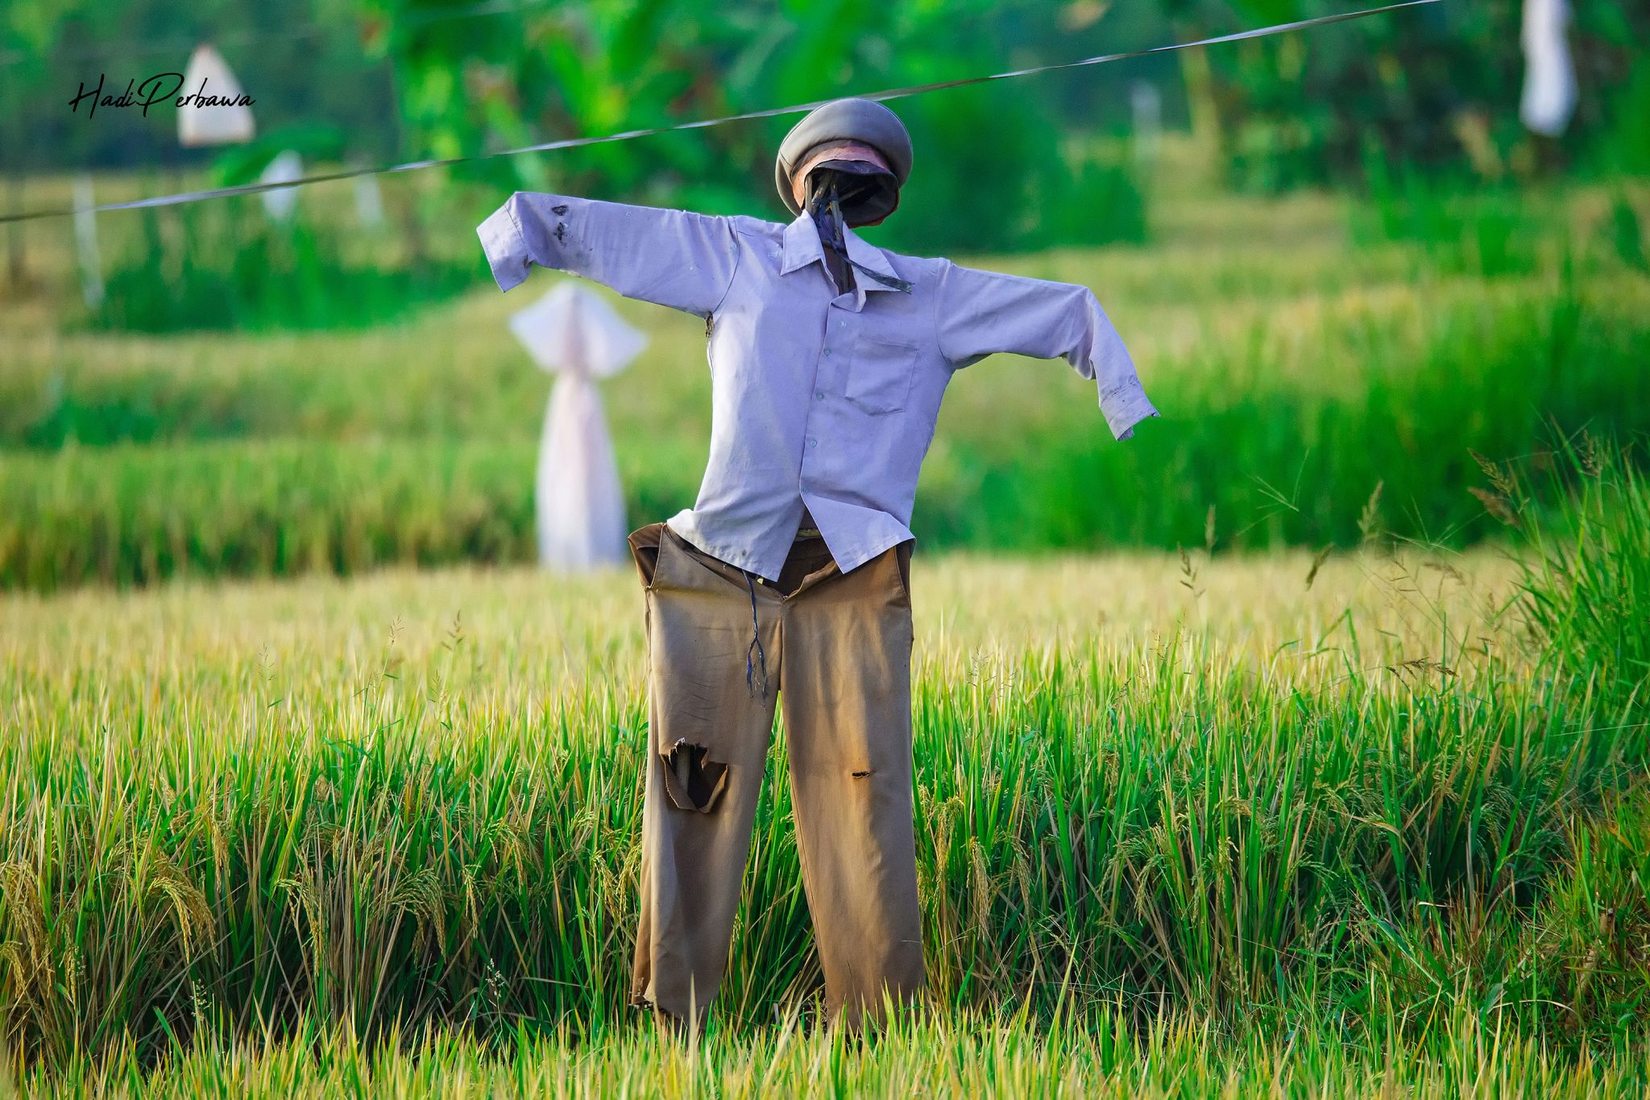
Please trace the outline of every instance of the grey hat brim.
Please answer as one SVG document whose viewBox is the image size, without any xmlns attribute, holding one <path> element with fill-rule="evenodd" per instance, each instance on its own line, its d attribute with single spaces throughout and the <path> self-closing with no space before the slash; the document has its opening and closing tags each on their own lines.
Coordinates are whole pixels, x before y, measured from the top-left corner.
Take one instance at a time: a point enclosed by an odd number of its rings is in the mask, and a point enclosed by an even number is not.
<svg viewBox="0 0 1650 1100">
<path fill-rule="evenodd" d="M 845 98 L 826 103 L 808 114 L 794 126 L 781 143 L 775 165 L 775 186 L 785 206 L 795 216 L 802 212 L 792 193 L 793 174 L 810 149 L 822 143 L 833 141 L 858 141 L 876 148 L 887 161 L 899 186 L 903 187 L 909 177 L 912 164 L 912 147 L 908 131 L 895 113 L 880 102 L 861 98 Z"/>
</svg>

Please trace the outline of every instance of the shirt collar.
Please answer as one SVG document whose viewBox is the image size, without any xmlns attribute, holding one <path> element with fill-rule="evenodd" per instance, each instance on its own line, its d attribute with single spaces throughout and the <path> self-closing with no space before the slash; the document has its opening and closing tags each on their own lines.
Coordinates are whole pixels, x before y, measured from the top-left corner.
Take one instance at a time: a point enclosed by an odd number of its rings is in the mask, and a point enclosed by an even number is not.
<svg viewBox="0 0 1650 1100">
<path fill-rule="evenodd" d="M 810 215 L 805 210 L 786 227 L 783 236 L 783 254 L 780 273 L 786 275 L 813 262 L 823 263 L 823 246 L 816 227 Z M 895 279 L 899 278 L 881 249 L 866 242 L 850 228 L 844 226 L 844 234 L 850 259 L 872 271 Z M 870 279 L 856 278 L 854 284 L 869 292 L 896 289 Z"/>
</svg>

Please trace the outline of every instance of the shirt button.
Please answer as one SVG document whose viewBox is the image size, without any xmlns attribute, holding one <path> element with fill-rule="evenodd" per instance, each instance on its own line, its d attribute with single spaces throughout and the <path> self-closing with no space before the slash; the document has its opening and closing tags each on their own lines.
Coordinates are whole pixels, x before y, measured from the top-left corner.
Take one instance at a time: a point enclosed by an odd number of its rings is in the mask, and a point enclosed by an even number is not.
<svg viewBox="0 0 1650 1100">
<path fill-rule="evenodd" d="M 812 437 L 808 437 L 805 444 L 810 448 L 816 447 L 817 443 L 816 438 Z"/>
<path fill-rule="evenodd" d="M 817 390 L 815 394 L 816 399 L 823 400 L 826 396 L 825 391 L 821 390 Z"/>
<path fill-rule="evenodd" d="M 831 356 L 831 352 L 829 348 L 825 348 L 823 354 L 827 357 Z"/>
</svg>

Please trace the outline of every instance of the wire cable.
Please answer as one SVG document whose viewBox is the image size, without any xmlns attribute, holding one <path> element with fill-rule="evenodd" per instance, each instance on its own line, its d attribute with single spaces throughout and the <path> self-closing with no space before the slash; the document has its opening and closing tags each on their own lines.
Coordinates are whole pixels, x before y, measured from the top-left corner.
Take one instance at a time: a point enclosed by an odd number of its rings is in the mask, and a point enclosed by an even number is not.
<svg viewBox="0 0 1650 1100">
<path fill-rule="evenodd" d="M 92 212 L 172 206 L 231 196 L 252 194 L 366 176 L 392 174 L 528 154 L 632 140 L 667 133 L 707 128 L 812 110 L 839 97 L 712 118 L 585 137 L 570 138 L 466 156 L 421 159 L 387 166 L 346 168 L 285 181 L 262 182 L 222 188 L 188 191 L 94 206 Z M 1384 6 L 1294 21 L 1190 41 L 994 73 L 856 94 L 859 99 L 889 100 L 949 89 L 1113 62 L 1200 47 L 1268 37 L 1442 2 L 1438 0 L 1404 0 Z M 62 206 L 0 214 L 0 224 L 72 216 L 75 208 Z"/>
</svg>

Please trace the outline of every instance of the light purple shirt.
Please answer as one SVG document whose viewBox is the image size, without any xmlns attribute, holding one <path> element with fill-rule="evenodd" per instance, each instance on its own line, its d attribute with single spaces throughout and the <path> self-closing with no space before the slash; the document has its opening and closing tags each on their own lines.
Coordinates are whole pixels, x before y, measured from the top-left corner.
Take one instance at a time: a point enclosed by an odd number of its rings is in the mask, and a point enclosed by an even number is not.
<svg viewBox="0 0 1650 1100">
<path fill-rule="evenodd" d="M 819 234 L 807 213 L 787 225 L 745 216 L 718 216 L 543 193 L 517 192 L 477 228 L 495 280 L 506 291 L 524 281 L 533 263 L 583 276 L 626 296 L 706 317 L 710 325 L 708 357 L 712 380 L 712 420 L 709 461 L 696 504 L 666 521 L 673 531 L 705 553 L 776 582 L 806 505 L 840 570 L 848 572 L 908 538 L 919 468 L 932 440 L 943 394 L 956 370 L 997 352 L 1067 359 L 1082 377 L 1096 380 L 1101 409 L 1115 438 L 1128 439 L 1138 420 L 1159 414 L 1145 394 L 1124 344 L 1089 288 L 1077 285 L 970 269 L 945 259 L 912 257 L 879 249 L 846 229 L 849 257 L 866 268 L 911 283 L 909 290 L 889 288 L 856 270 L 854 291 L 839 295 L 825 267 Z"/>
</svg>

